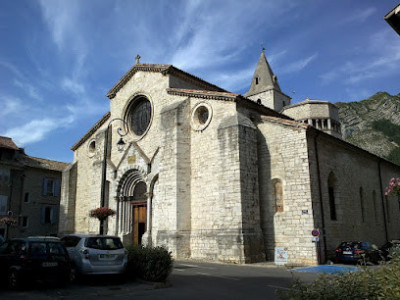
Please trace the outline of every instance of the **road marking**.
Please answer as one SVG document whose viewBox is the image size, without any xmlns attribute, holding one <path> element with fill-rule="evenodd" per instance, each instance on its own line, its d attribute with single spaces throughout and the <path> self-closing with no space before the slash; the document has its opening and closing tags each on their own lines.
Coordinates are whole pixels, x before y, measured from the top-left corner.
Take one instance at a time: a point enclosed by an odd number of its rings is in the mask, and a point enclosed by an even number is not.
<svg viewBox="0 0 400 300">
<path fill-rule="evenodd" d="M 178 264 L 178 266 L 193 267 L 194 268 L 199 267 L 197 265 L 185 264 Z"/>
<path fill-rule="evenodd" d="M 290 290 L 290 288 L 283 287 L 281 286 L 271 285 L 267 285 L 268 287 L 281 289 L 284 290 Z"/>
<path fill-rule="evenodd" d="M 205 276 L 220 278 L 225 279 L 236 281 L 238 281 L 241 279 L 230 277 L 217 275 L 213 275 L 209 273 L 200 272 L 196 272 L 197 274 Z"/>
<path fill-rule="evenodd" d="M 206 269 L 213 270 L 217 268 L 213 267 L 209 267 L 196 265 L 190 264 L 180 264 L 182 263 L 176 265 L 177 268 L 181 267 L 180 266 L 192 268 L 197 268 Z"/>
</svg>

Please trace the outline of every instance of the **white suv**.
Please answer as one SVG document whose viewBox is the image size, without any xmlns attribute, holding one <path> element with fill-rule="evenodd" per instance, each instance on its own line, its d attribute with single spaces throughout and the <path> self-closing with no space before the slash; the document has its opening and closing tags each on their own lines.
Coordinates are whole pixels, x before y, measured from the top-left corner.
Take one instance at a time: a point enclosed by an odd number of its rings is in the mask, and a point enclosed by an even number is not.
<svg viewBox="0 0 400 300">
<path fill-rule="evenodd" d="M 126 271 L 128 260 L 128 252 L 124 247 L 119 237 L 115 236 L 97 235 L 92 235 L 73 234 L 64 236 L 61 240 L 64 244 L 75 267 L 78 274 L 86 275 L 93 274 L 121 274 Z"/>
</svg>

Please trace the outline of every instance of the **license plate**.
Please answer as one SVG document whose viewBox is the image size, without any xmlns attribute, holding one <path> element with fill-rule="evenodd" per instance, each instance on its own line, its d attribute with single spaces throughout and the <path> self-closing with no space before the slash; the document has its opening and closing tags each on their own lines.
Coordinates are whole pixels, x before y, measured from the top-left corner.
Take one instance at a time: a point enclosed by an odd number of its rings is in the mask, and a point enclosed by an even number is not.
<svg viewBox="0 0 400 300">
<path fill-rule="evenodd" d="M 352 251 L 343 251 L 343 254 L 347 255 L 351 255 L 352 253 Z"/>
<path fill-rule="evenodd" d="M 115 259 L 116 255 L 110 254 L 99 254 L 99 259 L 102 260 L 110 260 Z"/>
<path fill-rule="evenodd" d="M 44 267 L 54 267 L 58 266 L 58 262 L 43 262 L 42 265 Z"/>
</svg>

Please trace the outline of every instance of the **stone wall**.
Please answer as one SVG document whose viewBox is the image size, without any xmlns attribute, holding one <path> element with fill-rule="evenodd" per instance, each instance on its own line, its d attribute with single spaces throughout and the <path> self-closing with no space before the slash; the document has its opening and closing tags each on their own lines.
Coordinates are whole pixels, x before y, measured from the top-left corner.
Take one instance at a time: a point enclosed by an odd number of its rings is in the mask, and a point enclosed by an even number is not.
<svg viewBox="0 0 400 300">
<path fill-rule="evenodd" d="M 312 132 L 308 138 L 309 151 L 315 218 L 315 227 L 321 228 L 321 256 L 325 257 L 324 245 L 326 244 L 326 252 L 327 258 L 332 258 L 335 249 L 341 241 L 366 240 L 381 246 L 387 238 L 391 239 L 400 237 L 399 222 L 400 216 L 398 202 L 391 200 L 387 203 L 384 196 L 384 188 L 388 183 L 390 178 L 400 173 L 400 168 L 366 152 L 356 147 L 321 133 Z M 334 180 L 334 197 L 336 220 L 331 216 L 332 206 L 329 200 L 328 180 L 330 175 Z M 386 209 L 389 202 L 390 208 Z M 388 215 L 384 215 L 385 210 Z"/>
<path fill-rule="evenodd" d="M 308 159 L 308 153 L 306 135 L 304 128 L 293 125 L 286 125 L 273 119 L 261 118 L 258 127 L 259 131 L 258 154 L 261 215 L 261 226 L 263 231 L 267 258 L 268 261 L 273 261 L 275 247 L 286 247 L 288 251 L 288 259 L 290 264 L 317 264 L 316 244 L 312 242 L 311 232 L 314 227 L 313 215 L 314 213 L 311 201 L 310 174 Z M 273 188 L 271 182 L 274 179 L 279 179 L 283 186 L 283 212 L 275 212 Z"/>
</svg>

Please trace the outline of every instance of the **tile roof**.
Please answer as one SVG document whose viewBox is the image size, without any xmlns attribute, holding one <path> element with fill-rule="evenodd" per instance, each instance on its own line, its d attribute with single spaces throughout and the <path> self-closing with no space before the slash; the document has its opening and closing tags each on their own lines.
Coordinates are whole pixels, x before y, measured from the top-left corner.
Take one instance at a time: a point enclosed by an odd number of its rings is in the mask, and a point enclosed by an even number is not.
<svg viewBox="0 0 400 300">
<path fill-rule="evenodd" d="M 297 128 L 307 129 L 312 126 L 308 125 L 310 124 L 303 123 L 293 120 L 287 119 L 283 119 L 278 117 L 266 116 L 261 116 L 262 119 L 272 123 L 277 123 L 282 125 L 289 126 Z"/>
<path fill-rule="evenodd" d="M 167 91 L 170 94 L 182 96 L 193 97 L 207 99 L 221 100 L 228 101 L 234 101 L 252 108 L 264 115 L 274 116 L 279 118 L 286 119 L 291 119 L 291 118 L 276 111 L 270 108 L 258 103 L 239 94 L 227 92 L 226 91 L 220 92 L 216 91 L 194 90 L 190 89 L 168 88 Z"/>
<path fill-rule="evenodd" d="M 0 136 L 0 148 L 6 148 L 15 150 L 19 150 L 20 148 L 16 145 L 12 139 L 8 137 Z"/>
<path fill-rule="evenodd" d="M 38 168 L 57 171 L 62 171 L 71 164 L 68 163 L 50 160 L 47 159 L 28 156 L 26 156 L 22 159 L 22 163 L 26 166 L 34 168 Z"/>
<path fill-rule="evenodd" d="M 212 90 L 225 92 L 225 90 L 202 79 L 177 68 L 172 65 L 158 64 L 149 64 L 137 63 L 122 77 L 106 95 L 109 99 L 113 99 L 116 95 L 116 94 L 136 72 L 140 71 L 151 72 L 159 72 L 164 75 L 171 74 L 182 79 L 196 84 L 200 87 L 208 90 Z"/>
<path fill-rule="evenodd" d="M 220 100 L 234 101 L 240 94 L 232 93 L 224 91 L 224 92 L 217 91 L 201 90 L 190 89 L 172 88 L 167 88 L 167 93 L 174 95 L 186 96 L 190 96 L 198 98 L 202 98 Z"/>
</svg>

